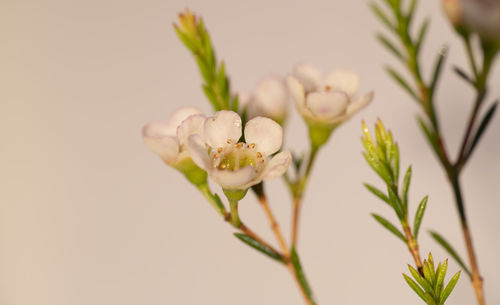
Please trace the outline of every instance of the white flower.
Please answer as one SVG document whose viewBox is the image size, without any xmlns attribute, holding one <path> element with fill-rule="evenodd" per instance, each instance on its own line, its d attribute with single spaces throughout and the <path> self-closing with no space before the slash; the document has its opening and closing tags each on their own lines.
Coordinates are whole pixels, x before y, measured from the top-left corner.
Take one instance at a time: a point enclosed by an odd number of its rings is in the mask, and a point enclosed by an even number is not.
<svg viewBox="0 0 500 305">
<path fill-rule="evenodd" d="M 496 0 L 443 0 L 443 6 L 444 10 L 451 22 L 458 30 L 462 29 L 468 32 L 476 32 L 483 39 L 500 42 L 500 1 Z"/>
<path fill-rule="evenodd" d="M 242 108 L 246 107 L 247 113 L 247 118 L 250 119 L 260 116 L 268 117 L 279 123 L 280 125 L 283 124 L 287 116 L 289 95 L 283 78 L 276 76 L 266 76 L 260 80 L 253 94 L 239 93 L 239 99 L 241 107 Z"/>
<path fill-rule="evenodd" d="M 237 113 L 230 111 L 219 111 L 212 117 L 207 118 L 204 124 L 203 135 L 193 135 L 189 137 L 188 145 L 194 162 L 201 168 L 207 171 L 210 177 L 225 190 L 245 190 L 261 181 L 282 175 L 287 169 L 291 160 L 291 155 L 289 151 L 280 152 L 271 158 L 270 155 L 276 153 L 281 148 L 283 140 L 283 131 L 281 126 L 269 118 L 257 117 L 247 122 L 244 131 L 246 142 L 238 142 L 242 135 L 242 121 Z"/>
<path fill-rule="evenodd" d="M 333 128 L 347 120 L 362 108 L 366 106 L 373 98 L 373 91 L 356 98 L 359 81 L 358 76 L 351 71 L 339 69 L 332 71 L 322 78 L 320 72 L 313 66 L 306 64 L 296 65 L 293 71 L 292 75 L 287 77 L 287 84 L 298 110 L 309 125 L 314 124 L 324 125 Z"/>
<path fill-rule="evenodd" d="M 171 166 L 176 167 L 181 166 L 183 161 L 190 160 L 189 150 L 187 148 L 187 142 L 190 135 L 202 133 L 203 124 L 206 118 L 200 110 L 192 107 L 183 107 L 174 112 L 166 122 L 152 122 L 144 126 L 142 132 L 144 143 L 152 152 L 156 154 L 166 163 Z"/>
</svg>

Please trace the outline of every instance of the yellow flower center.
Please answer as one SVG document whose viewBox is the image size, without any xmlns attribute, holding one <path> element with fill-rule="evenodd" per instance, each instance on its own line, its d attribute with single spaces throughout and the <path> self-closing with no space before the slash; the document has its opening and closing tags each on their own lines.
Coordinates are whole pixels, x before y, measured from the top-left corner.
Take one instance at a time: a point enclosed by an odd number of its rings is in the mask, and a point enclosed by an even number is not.
<svg viewBox="0 0 500 305">
<path fill-rule="evenodd" d="M 262 153 L 256 150 L 256 145 L 252 143 L 248 144 L 241 142 L 234 144 L 229 140 L 227 140 L 228 145 L 212 150 L 210 154 L 213 161 L 213 166 L 219 169 L 234 171 L 247 166 L 251 166 L 257 170 L 261 168 L 265 161 Z"/>
</svg>

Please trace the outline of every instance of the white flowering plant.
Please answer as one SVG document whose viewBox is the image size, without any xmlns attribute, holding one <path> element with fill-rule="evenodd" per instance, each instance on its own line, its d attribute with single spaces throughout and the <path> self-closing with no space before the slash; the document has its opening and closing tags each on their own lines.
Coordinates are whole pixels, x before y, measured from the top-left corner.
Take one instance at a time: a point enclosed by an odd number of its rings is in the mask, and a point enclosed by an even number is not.
<svg viewBox="0 0 500 305">
<path fill-rule="evenodd" d="M 202 89 L 215 112 L 207 114 L 193 107 L 183 107 L 174 112 L 166 122 L 153 122 L 144 126 L 142 134 L 145 145 L 166 164 L 182 173 L 200 192 L 222 218 L 237 231 L 233 234 L 245 244 L 283 265 L 296 281 L 306 304 L 317 304 L 300 261 L 297 247 L 300 213 L 308 180 L 319 151 L 329 140 L 334 131 L 370 103 L 374 97 L 373 91 L 358 94 L 359 76 L 348 69 L 335 69 L 323 75 L 315 66 L 303 63 L 294 66 L 288 75 L 269 75 L 262 78 L 253 92 L 233 92 L 224 63 L 217 60 L 210 37 L 201 18 L 187 10 L 179 15 L 179 23 L 174 26 L 179 38 L 192 53 L 199 68 L 203 82 Z M 492 105 L 480 123 L 476 123 L 478 111 L 484 102 L 488 75 L 500 43 L 497 18 L 498 4 L 492 11 L 471 0 L 444 0 L 445 11 L 470 52 L 470 35 L 478 35 L 481 42 L 483 65 L 479 70 L 474 60 L 475 54 L 470 54 L 472 77 L 458 67 L 455 71 L 477 90 L 478 96 L 457 161 L 452 163 L 444 148 L 434 104 L 434 96 L 446 53 L 440 52 L 431 81 L 427 82 L 422 76 L 419 54 L 428 26 L 425 22 L 416 38 L 410 35 L 410 28 L 417 1 L 411 1 L 408 9 L 404 10 L 400 0 L 385 0 L 386 9 L 372 2 L 373 11 L 400 41 L 403 48 L 398 48 L 384 35 L 378 35 L 379 40 L 406 65 L 415 82 L 416 89 L 393 69 L 389 67 L 389 73 L 417 101 L 424 111 L 424 116 L 418 120 L 430 144 L 447 173 L 455 193 L 470 257 L 470 269 L 437 231 L 431 235 L 442 245 L 471 278 L 480 305 L 485 305 L 480 277 L 464 210 L 459 181 L 460 173 L 494 114 L 496 103 Z M 415 264 L 408 266 L 410 276 L 402 275 L 410 287 L 427 305 L 443 305 L 457 283 L 462 272 L 457 272 L 445 283 L 448 259 L 435 265 L 431 253 L 423 261 L 418 242 L 418 235 L 428 200 L 427 195 L 421 200 L 410 225 L 408 193 L 413 172 L 409 166 L 401 182 L 399 146 L 380 120 L 375 124 L 375 138 L 372 137 L 366 125 L 362 123 L 364 158 L 386 185 L 386 193 L 372 184 L 365 184 L 366 188 L 394 211 L 400 224 L 400 228 L 378 214 L 372 214 L 376 221 L 405 243 Z M 291 236 L 288 244 L 271 209 L 264 186 L 268 179 L 282 177 L 292 197 Z M 238 207 L 239 202 L 251 192 L 255 194 L 279 246 L 275 246 L 246 225 Z M 309 153 L 299 157 L 284 146 L 284 136 L 291 100 L 308 128 Z M 209 180 L 220 187 L 225 200 L 209 187 Z"/>
</svg>

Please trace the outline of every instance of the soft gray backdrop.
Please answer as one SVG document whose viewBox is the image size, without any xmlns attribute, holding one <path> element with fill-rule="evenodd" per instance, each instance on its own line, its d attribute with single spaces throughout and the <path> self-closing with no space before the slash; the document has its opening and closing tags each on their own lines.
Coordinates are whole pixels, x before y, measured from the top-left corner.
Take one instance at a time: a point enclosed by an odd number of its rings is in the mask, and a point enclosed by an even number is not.
<svg viewBox="0 0 500 305">
<path fill-rule="evenodd" d="M 360 122 L 363 117 L 370 125 L 381 116 L 400 142 L 403 165 L 414 164 L 411 202 L 413 209 L 425 194 L 431 195 L 420 241 L 423 254 L 431 250 L 440 261 L 447 256 L 424 232 L 430 228 L 441 230 L 463 254 L 464 249 L 450 190 L 442 171 L 415 124 L 418 107 L 383 73 L 383 65 L 389 62 L 399 67 L 374 39 L 373 34 L 382 28 L 367 8 L 368 1 L 212 1 L 150 0 L 146 1 L 102 0 L 39 1 L 2 0 L 0 4 L 0 139 L 0 305 L 119 305 L 303 304 L 299 294 L 287 270 L 245 246 L 232 236 L 232 230 L 177 172 L 165 166 L 141 144 L 140 127 L 150 120 L 165 119 L 172 110 L 184 105 L 196 105 L 208 112 L 210 108 L 200 90 L 200 78 L 193 60 L 175 35 L 172 26 L 178 12 L 187 7 L 203 15 L 219 54 L 225 61 L 235 89 L 251 90 L 261 75 L 272 73 L 286 74 L 297 61 L 310 61 L 325 70 L 335 67 L 349 67 L 361 75 L 361 91 L 376 90 L 375 102 L 336 132 L 331 142 L 321 152 L 305 198 L 299 247 L 306 270 L 320 304 L 422 304 L 400 276 L 412 260 L 404 245 L 374 222 L 368 213 L 376 211 L 394 219 L 388 208 L 360 186 L 364 180 L 381 185 L 361 157 Z M 500 120 L 497 116 L 466 170 L 463 181 L 468 212 L 489 304 L 499 304 L 500 212 Z M 456 150 L 473 94 L 451 71 L 451 63 L 465 66 L 463 49 L 442 15 L 439 1 L 421 1 L 418 20 L 427 15 L 433 18 L 424 53 L 427 73 L 441 44 L 450 44 L 450 56 L 439 94 L 439 113 L 450 150 Z M 269 183 L 271 204 L 288 236 L 290 203 L 282 181 Z M 250 194 L 241 205 L 243 219 L 271 240 L 265 217 Z M 305 127 L 295 112 L 288 124 L 286 146 L 298 150 L 306 148 Z M 472 290 L 464 274 L 448 304 L 475 304 Z M 500 61 L 492 73 L 492 96 L 499 96 Z M 459 269 L 453 261 L 448 269 Z"/>
</svg>

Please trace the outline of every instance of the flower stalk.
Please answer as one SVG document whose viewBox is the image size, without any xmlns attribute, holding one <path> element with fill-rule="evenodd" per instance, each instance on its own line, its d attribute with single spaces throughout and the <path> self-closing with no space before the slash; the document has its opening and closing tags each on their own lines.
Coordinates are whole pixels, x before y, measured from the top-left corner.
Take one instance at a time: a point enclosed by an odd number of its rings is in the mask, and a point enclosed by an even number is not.
<svg viewBox="0 0 500 305">
<path fill-rule="evenodd" d="M 253 188 L 258 198 L 258 200 L 267 218 L 272 231 L 281 248 L 284 257 L 284 261 L 287 267 L 296 281 L 304 300 L 307 305 L 316 305 L 312 299 L 311 293 L 307 291 L 306 287 L 301 280 L 300 275 L 297 269 L 293 265 L 291 253 L 282 233 L 279 225 L 269 205 L 267 198 L 264 191 L 263 184 L 259 184 Z"/>
</svg>

